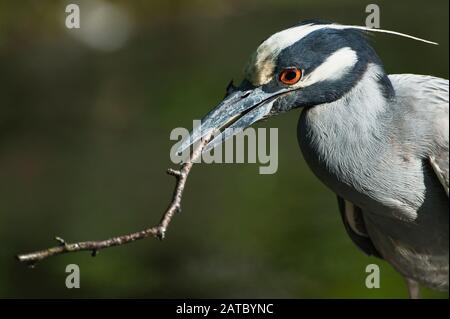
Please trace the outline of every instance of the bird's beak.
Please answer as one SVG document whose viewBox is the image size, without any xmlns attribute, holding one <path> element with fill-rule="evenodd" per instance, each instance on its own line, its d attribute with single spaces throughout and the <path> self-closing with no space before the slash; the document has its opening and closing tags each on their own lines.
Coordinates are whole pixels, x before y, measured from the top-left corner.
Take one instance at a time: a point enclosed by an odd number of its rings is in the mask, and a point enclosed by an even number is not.
<svg viewBox="0 0 450 319">
<path fill-rule="evenodd" d="M 228 138 L 242 131 L 256 122 L 268 116 L 272 108 L 273 104 L 280 92 L 272 93 L 266 92 L 260 87 L 249 90 L 238 90 L 231 93 L 215 108 L 206 115 L 201 121 L 201 125 L 195 128 L 191 133 L 181 144 L 177 151 L 180 155 L 193 144 L 206 136 L 212 135 L 213 139 L 209 142 L 203 150 L 203 152 L 207 152 L 224 141 Z"/>
</svg>

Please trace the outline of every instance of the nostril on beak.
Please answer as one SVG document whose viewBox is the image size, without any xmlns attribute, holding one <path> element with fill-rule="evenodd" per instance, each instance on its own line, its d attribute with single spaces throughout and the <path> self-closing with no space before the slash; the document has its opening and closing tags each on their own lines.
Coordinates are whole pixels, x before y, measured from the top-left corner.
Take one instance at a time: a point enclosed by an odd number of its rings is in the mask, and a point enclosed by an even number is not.
<svg viewBox="0 0 450 319">
<path fill-rule="evenodd" d="M 247 97 L 251 94 L 251 91 L 247 91 L 246 93 L 245 91 L 241 97 L 241 99 L 243 99 Z"/>
</svg>

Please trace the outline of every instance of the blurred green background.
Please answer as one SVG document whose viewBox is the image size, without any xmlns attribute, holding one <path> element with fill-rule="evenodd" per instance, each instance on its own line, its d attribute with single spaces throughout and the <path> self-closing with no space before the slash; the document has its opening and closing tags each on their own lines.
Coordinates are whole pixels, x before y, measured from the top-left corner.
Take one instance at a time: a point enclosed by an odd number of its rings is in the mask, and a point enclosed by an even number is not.
<svg viewBox="0 0 450 319">
<path fill-rule="evenodd" d="M 297 146 L 296 127 L 299 111 L 282 115 L 259 126 L 279 128 L 279 169 L 275 175 L 258 175 L 258 164 L 197 165 L 193 170 L 185 194 L 183 212 L 174 219 L 166 241 L 149 240 L 103 251 L 94 260 L 87 252 L 47 259 L 32 270 L 14 260 L 15 254 L 54 245 L 53 236 L 58 235 L 69 241 L 100 239 L 141 229 L 158 221 L 170 198 L 174 181 L 164 173 L 170 165 L 169 151 L 174 142 L 169 140 L 169 132 L 176 127 L 192 128 L 192 119 L 199 119 L 223 97 L 226 85 L 231 78 L 240 79 L 246 60 L 264 38 L 303 19 L 320 18 L 348 24 L 364 24 L 367 1 L 267 0 L 229 0 L 73 1 L 81 7 L 81 30 L 69 30 L 64 27 L 66 1 L 10 1 L 0 0 L 0 297 L 172 297 L 403 298 L 407 296 L 403 280 L 387 263 L 363 255 L 349 239 L 340 220 L 335 197 L 308 170 Z M 437 47 L 387 35 L 375 35 L 373 42 L 389 73 L 409 73 L 428 74 L 448 78 L 448 0 L 416 1 L 376 1 L 381 9 L 381 27 L 420 36 L 441 43 Z M 81 288 L 69 290 L 65 288 L 65 266 L 72 262 L 81 267 Z M 365 268 L 370 262 L 381 266 L 381 288 L 369 290 L 365 286 Z M 448 294 L 424 290 L 425 298 L 448 298 Z"/>
</svg>

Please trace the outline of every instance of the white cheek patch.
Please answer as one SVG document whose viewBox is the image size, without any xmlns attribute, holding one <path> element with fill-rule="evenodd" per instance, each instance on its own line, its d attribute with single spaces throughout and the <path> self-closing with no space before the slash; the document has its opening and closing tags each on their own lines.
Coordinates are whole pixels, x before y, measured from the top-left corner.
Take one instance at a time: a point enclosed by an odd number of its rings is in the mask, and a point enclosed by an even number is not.
<svg viewBox="0 0 450 319">
<path fill-rule="evenodd" d="M 336 51 L 332 54 L 320 65 L 313 70 L 310 74 L 306 74 L 304 79 L 298 83 L 297 87 L 304 87 L 309 86 L 318 82 L 329 80 L 337 80 L 341 78 L 353 68 L 353 67 L 358 61 L 357 53 L 349 47 L 345 47 Z"/>
</svg>

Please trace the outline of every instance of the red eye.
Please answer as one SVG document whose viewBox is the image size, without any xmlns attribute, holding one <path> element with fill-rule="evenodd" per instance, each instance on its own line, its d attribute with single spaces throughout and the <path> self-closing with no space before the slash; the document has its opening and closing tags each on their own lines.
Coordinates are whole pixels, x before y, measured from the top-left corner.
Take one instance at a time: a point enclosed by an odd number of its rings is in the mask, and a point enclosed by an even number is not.
<svg viewBox="0 0 450 319">
<path fill-rule="evenodd" d="M 290 68 L 288 69 L 284 69 L 280 74 L 280 81 L 285 84 L 287 85 L 291 85 L 295 84 L 300 80 L 302 76 L 302 72 L 300 69 L 294 68 Z"/>
</svg>

